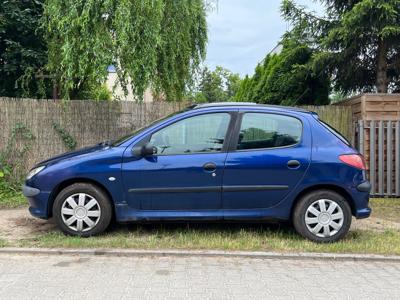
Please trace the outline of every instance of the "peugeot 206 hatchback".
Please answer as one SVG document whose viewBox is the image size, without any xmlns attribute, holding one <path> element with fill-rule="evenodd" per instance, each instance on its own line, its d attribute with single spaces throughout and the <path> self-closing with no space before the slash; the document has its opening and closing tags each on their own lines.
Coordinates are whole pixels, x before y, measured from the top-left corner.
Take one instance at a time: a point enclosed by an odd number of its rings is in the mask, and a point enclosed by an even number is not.
<svg viewBox="0 0 400 300">
<path fill-rule="evenodd" d="M 317 114 L 296 108 L 258 105 L 250 103 L 219 103 L 196 105 L 113 142 L 105 142 L 92 147 L 64 154 L 39 163 L 28 174 L 23 190 L 30 204 L 30 212 L 33 216 L 46 219 L 54 217 L 60 229 L 70 235 L 89 236 L 101 233 L 108 227 L 113 217 L 119 222 L 178 220 L 225 220 L 291 220 L 298 233 L 311 240 L 319 242 L 331 242 L 340 239 L 348 232 L 352 218 L 367 218 L 372 210 L 368 207 L 370 183 L 366 180 L 364 158 L 337 132 L 319 119 Z"/>
</svg>

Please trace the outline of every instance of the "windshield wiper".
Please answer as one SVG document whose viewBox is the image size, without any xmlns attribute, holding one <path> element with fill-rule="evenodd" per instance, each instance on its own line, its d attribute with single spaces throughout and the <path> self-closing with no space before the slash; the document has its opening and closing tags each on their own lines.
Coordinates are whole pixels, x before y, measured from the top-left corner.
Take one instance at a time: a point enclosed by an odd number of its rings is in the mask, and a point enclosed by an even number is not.
<svg viewBox="0 0 400 300">
<path fill-rule="evenodd" d="M 98 146 L 111 146 L 112 145 L 112 141 L 111 140 L 108 140 L 104 141 L 98 144 Z"/>
</svg>

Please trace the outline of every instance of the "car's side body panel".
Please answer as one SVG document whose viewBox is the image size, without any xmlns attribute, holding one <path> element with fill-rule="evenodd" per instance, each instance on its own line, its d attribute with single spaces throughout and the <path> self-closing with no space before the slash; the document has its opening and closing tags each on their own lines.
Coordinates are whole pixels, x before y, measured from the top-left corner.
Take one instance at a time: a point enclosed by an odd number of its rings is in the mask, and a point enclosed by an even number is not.
<svg viewBox="0 0 400 300">
<path fill-rule="evenodd" d="M 221 152 L 205 153 L 191 153 L 168 155 L 157 154 L 150 157 L 138 158 L 132 155 L 132 149 L 145 141 L 147 142 L 152 134 L 177 122 L 191 117 L 210 114 L 196 112 L 180 116 L 153 129 L 150 129 L 143 133 L 141 139 L 127 147 L 123 160 L 122 170 L 124 177 L 124 190 L 129 208 L 139 210 L 160 210 L 164 211 L 175 210 L 212 210 L 221 209 L 221 190 L 226 154 L 226 150 L 230 137 L 230 128 L 235 125 L 236 117 L 236 112 L 231 110 L 220 110 L 212 114 L 222 113 L 229 117 L 229 124 Z M 204 166 L 208 164 L 215 164 L 215 170 L 205 170 Z"/>
<path fill-rule="evenodd" d="M 232 139 L 234 142 L 228 154 L 225 166 L 223 184 L 223 209 L 263 209 L 275 206 L 289 195 L 301 180 L 307 171 L 310 164 L 312 139 L 310 126 L 307 118 L 295 112 L 287 112 L 282 115 L 296 118 L 302 122 L 302 136 L 299 143 L 287 147 L 260 149 L 240 150 L 236 150 L 238 130 L 240 126 L 240 117 L 236 128 L 236 132 Z M 275 114 L 281 115 L 280 113 L 252 108 L 254 109 L 240 109 L 240 115 L 242 116 L 246 113 L 262 113 L 266 116 Z M 299 162 L 299 166 L 290 167 L 287 163 L 293 161 Z"/>
<path fill-rule="evenodd" d="M 226 153 L 208 153 L 200 155 L 195 154 L 164 156 L 156 156 L 133 161 L 125 160 L 122 168 L 124 176 L 124 190 L 127 196 L 127 204 L 132 208 L 146 210 L 178 210 L 221 209 L 221 187 Z M 203 166 L 211 162 L 216 165 L 216 170 L 213 172 L 204 171 Z"/>
<path fill-rule="evenodd" d="M 65 159 L 58 158 L 60 161 L 47 167 L 41 172 L 39 184 L 37 176 L 25 182 L 27 186 L 40 188 L 40 194 L 33 197 L 27 197 L 30 204 L 30 212 L 35 216 L 46 219 L 51 216 L 51 205 L 54 200 L 55 192 L 59 186 L 66 182 L 90 181 L 96 183 L 104 188 L 112 197 L 113 201 L 116 206 L 122 203 L 125 203 L 124 196 L 121 192 L 123 189 L 121 171 L 122 155 L 125 150 L 125 147 L 115 147 L 111 148 L 107 146 L 97 146 L 83 152 L 77 152 L 75 156 L 69 156 Z M 90 160 L 86 159 L 90 155 Z"/>
</svg>

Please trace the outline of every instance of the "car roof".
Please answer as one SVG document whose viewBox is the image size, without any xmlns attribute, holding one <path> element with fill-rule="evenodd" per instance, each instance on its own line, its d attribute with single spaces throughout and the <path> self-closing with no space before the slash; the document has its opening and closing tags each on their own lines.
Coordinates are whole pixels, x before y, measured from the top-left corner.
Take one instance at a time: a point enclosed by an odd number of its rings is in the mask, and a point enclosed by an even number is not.
<svg viewBox="0 0 400 300">
<path fill-rule="evenodd" d="M 276 110 L 289 111 L 293 111 L 307 113 L 311 113 L 313 112 L 298 107 L 282 106 L 278 105 L 274 105 L 260 104 L 249 102 L 217 102 L 213 103 L 196 104 L 189 106 L 188 109 L 193 109 L 193 110 L 197 109 L 212 108 L 222 108 L 226 107 L 235 108 L 241 108 L 245 107 L 252 108 L 263 108 Z"/>
</svg>

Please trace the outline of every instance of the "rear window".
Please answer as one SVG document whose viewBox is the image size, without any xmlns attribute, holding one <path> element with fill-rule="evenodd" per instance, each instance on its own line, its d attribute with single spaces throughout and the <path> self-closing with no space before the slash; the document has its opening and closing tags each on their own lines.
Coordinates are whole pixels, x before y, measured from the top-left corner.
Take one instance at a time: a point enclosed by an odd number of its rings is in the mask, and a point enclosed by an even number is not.
<svg viewBox="0 0 400 300">
<path fill-rule="evenodd" d="M 328 124 L 323 121 L 319 119 L 318 121 L 327 129 L 338 138 L 347 145 L 350 146 L 351 146 L 350 142 L 340 133 L 335 129 Z"/>
</svg>

